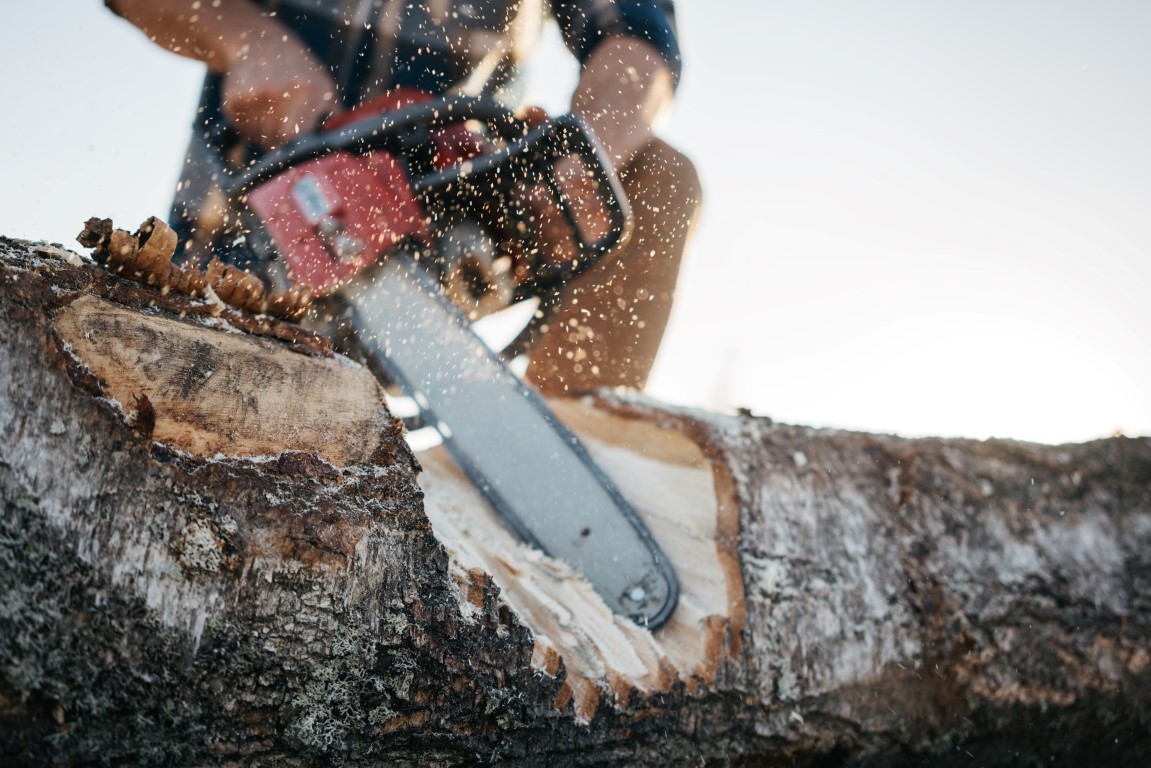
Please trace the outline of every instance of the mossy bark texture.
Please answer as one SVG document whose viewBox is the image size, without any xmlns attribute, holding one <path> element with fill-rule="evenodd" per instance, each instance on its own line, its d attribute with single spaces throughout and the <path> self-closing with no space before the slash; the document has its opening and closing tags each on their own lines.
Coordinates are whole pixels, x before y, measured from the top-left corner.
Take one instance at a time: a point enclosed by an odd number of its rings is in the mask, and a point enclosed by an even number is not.
<svg viewBox="0 0 1151 768">
<path fill-rule="evenodd" d="M 743 576 L 743 622 L 711 686 L 673 685 L 666 693 L 605 699 L 588 722 L 578 717 L 563 694 L 565 666 L 532 667 L 533 631 L 505 607 L 492 580 L 457 567 L 425 516 L 416 462 L 393 419 L 380 419 L 371 451 L 286 450 L 269 455 L 196 455 L 154 439 L 161 397 L 135 391 L 125 404 L 76 355 L 55 324 L 61 312 L 87 296 L 209 336 L 246 330 L 217 317 L 197 318 L 197 302 L 164 298 L 48 248 L 0 239 L 0 765 L 897 765 L 1137 765 L 1151 750 L 1151 440 L 1119 438 L 1057 448 L 1006 441 L 915 440 L 778 425 L 767 419 L 669 411 L 642 399 L 605 396 L 608 404 L 637 417 L 693 424 L 693 437 L 729 469 L 740 520 L 734 550 Z M 245 366 L 288 355 L 324 356 L 323 347 L 276 333 Z"/>
</svg>

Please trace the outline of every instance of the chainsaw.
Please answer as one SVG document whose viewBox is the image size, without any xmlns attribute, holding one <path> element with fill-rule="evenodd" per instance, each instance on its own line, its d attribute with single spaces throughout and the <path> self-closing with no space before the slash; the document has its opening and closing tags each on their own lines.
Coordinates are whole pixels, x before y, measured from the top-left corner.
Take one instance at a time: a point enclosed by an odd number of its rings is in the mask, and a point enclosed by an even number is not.
<svg viewBox="0 0 1151 768">
<path fill-rule="evenodd" d="M 273 151 L 235 175 L 228 198 L 243 227 L 244 250 L 277 287 L 302 286 L 323 300 L 333 335 L 350 333 L 371 369 L 419 404 L 422 419 L 439 431 L 445 448 L 507 524 L 525 541 L 582 571 L 612 611 L 653 629 L 667 621 L 679 594 L 675 574 L 645 525 L 581 443 L 554 415 L 542 397 L 509 369 L 508 361 L 529 348 L 558 304 L 559 289 L 592 266 L 625 237 L 631 221 L 626 197 L 600 144 L 576 114 L 528 122 L 492 100 L 469 97 L 436 98 L 400 92 L 326 122 L 323 129 Z M 565 219 L 575 247 L 559 258 L 540 245 L 523 190 L 543 190 Z M 493 351 L 476 335 L 472 322 L 488 313 L 529 300 L 538 303 L 531 319 L 507 347 Z M 582 219 L 569 186 L 573 168 L 594 186 L 598 226 Z"/>
</svg>

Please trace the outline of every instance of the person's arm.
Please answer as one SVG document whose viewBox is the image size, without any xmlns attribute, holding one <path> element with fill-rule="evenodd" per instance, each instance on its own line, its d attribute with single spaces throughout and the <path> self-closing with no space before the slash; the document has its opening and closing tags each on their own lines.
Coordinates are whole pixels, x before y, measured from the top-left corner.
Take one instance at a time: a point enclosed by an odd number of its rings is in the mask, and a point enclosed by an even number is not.
<svg viewBox="0 0 1151 768">
<path fill-rule="evenodd" d="M 671 99 L 682 68 L 674 0 L 546 0 L 567 47 L 581 63 L 581 76 L 572 101 L 572 110 L 586 119 L 608 151 L 618 169 L 626 165 L 637 151 L 652 140 L 652 122 Z"/>
<path fill-rule="evenodd" d="M 213 71 L 224 75 L 222 113 L 246 139 L 269 149 L 313 128 L 334 102 L 335 85 L 326 69 L 291 31 L 263 9 L 248 0 L 109 0 L 108 7 L 142 30 L 151 40 L 174 53 L 203 62 Z"/>
<path fill-rule="evenodd" d="M 653 138 L 652 125 L 656 118 L 671 101 L 673 93 L 673 75 L 664 58 L 652 45 L 634 37 L 612 36 L 598 45 L 584 64 L 577 88 L 572 99 L 572 110 L 585 119 L 607 151 L 615 167 L 621 168 Z"/>
<path fill-rule="evenodd" d="M 629 36 L 611 36 L 598 45 L 585 62 L 572 102 L 572 111 L 584 118 L 605 150 L 614 169 L 622 169 L 653 137 L 652 122 L 671 101 L 673 90 L 673 75 L 664 58 L 655 48 L 643 41 Z M 575 160 L 566 159 L 557 166 L 555 174 L 568 197 L 576 219 L 587 240 L 596 240 L 608 233 L 611 227 L 609 213 L 603 208 L 596 185 Z M 555 207 L 555 202 L 541 186 L 527 189 L 527 200 L 542 241 L 554 261 L 567 261 L 578 255 L 568 222 Z"/>
</svg>

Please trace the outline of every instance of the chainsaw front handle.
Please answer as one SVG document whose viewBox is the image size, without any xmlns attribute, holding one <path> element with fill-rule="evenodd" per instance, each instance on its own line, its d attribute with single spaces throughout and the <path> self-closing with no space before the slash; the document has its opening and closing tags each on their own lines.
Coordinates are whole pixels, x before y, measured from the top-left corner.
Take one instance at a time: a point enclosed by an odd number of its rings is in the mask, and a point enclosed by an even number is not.
<svg viewBox="0 0 1151 768">
<path fill-rule="evenodd" d="M 545 181 L 560 204 L 561 209 L 572 230 L 580 255 L 578 262 L 563 278 L 570 279 L 627 238 L 630 233 L 631 219 L 629 204 L 621 183 L 603 147 L 585 121 L 577 114 L 569 113 L 544 122 L 532 129 L 522 138 L 497 151 L 428 175 L 413 181 L 418 197 L 433 197 L 481 179 L 492 180 L 493 175 L 513 169 L 520 169 L 513 182 L 530 183 L 534 176 Z M 598 239 L 586 240 L 576 216 L 574 201 L 568 199 L 550 170 L 565 157 L 576 157 L 589 174 L 609 219 L 608 231 Z"/>
</svg>

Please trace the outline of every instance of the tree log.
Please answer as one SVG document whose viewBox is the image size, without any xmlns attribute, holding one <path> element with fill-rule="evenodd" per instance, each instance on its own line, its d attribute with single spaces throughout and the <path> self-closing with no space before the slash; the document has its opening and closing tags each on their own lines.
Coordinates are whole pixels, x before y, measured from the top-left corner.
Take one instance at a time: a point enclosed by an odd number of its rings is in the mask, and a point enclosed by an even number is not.
<svg viewBox="0 0 1151 768">
<path fill-rule="evenodd" d="M 578 573 L 514 540 L 442 452 L 411 453 L 372 376 L 297 327 L 133 284 L 56 247 L 0 239 L 0 491 L 0 764 L 245 765 L 888 765 L 922 759 L 934 765 L 1141 764 L 1151 745 L 1151 439 L 1118 437 L 1080 445 L 1042 446 L 1003 440 L 911 439 L 774 424 L 771 420 L 669 408 L 635 395 L 608 393 L 555 405 L 643 516 L 681 576 L 684 597 L 671 622 L 654 633 L 610 614 Z"/>
</svg>

